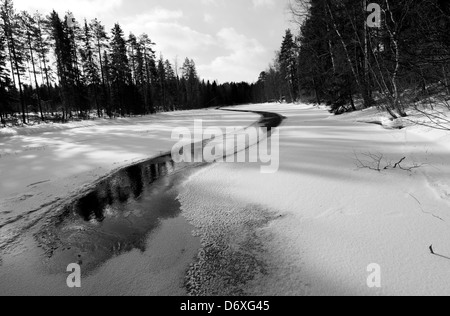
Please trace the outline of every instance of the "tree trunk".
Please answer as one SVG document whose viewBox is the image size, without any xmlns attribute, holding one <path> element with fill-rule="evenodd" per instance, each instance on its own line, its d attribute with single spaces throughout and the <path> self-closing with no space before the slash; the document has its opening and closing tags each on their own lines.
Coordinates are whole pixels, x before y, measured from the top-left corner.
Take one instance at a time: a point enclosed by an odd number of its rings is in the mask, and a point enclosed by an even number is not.
<svg viewBox="0 0 450 316">
<path fill-rule="evenodd" d="M 17 58 L 14 47 L 13 46 L 13 51 L 14 61 L 18 79 L 19 92 L 20 100 L 22 111 L 22 118 L 23 124 L 27 124 L 26 112 L 26 108 L 24 98 L 22 84 L 20 76 L 20 72 L 18 63 Z"/>
<path fill-rule="evenodd" d="M 350 81 L 348 84 L 349 84 L 349 96 L 352 108 L 353 111 L 357 111 L 354 101 L 353 92 L 352 86 Z"/>
<path fill-rule="evenodd" d="M 14 68 L 13 57 L 10 45 L 9 46 L 9 41 L 8 43 L 8 50 L 10 62 L 11 71 L 11 75 L 13 82 L 13 86 L 16 87 L 15 71 Z"/>
<path fill-rule="evenodd" d="M 320 96 L 316 82 L 315 78 L 313 78 L 313 83 L 315 94 L 316 100 L 319 106 L 320 104 L 321 106 L 321 101 Z"/>
<path fill-rule="evenodd" d="M 336 74 L 336 66 L 335 57 L 333 49 L 333 47 L 331 39 L 328 39 L 328 47 L 330 55 L 331 62 L 332 64 L 333 74 Z M 328 35 L 330 32 L 330 27 L 328 21 L 328 15 L 326 7 L 324 7 L 325 11 L 325 20 L 326 28 Z"/>
<path fill-rule="evenodd" d="M 388 32 L 390 36 L 391 41 L 394 47 L 395 55 L 395 67 L 394 71 L 392 75 L 391 82 L 393 91 L 392 92 L 393 106 L 395 110 L 397 110 L 398 114 L 402 117 L 406 117 L 407 115 L 404 110 L 401 104 L 400 95 L 398 87 L 398 76 L 400 68 L 400 52 L 399 43 L 393 31 L 388 27 L 387 28 Z M 390 8 L 388 0 L 386 0 L 387 7 L 390 14 L 391 19 L 395 26 L 396 23 L 394 19 L 393 13 Z"/>
<path fill-rule="evenodd" d="M 364 22 L 364 85 L 363 83 L 364 88 L 364 92 L 365 106 L 368 107 L 372 106 L 372 92 L 370 88 L 370 84 L 369 55 L 368 34 L 368 26 L 365 20 Z M 367 0 L 364 0 L 364 9 L 363 7 L 364 12 L 366 12 L 367 4 Z"/>
<path fill-rule="evenodd" d="M 36 92 L 38 100 L 38 105 L 41 117 L 42 122 L 43 121 L 45 120 L 43 112 L 41 99 L 39 86 L 38 83 L 36 69 L 35 65 L 33 49 L 32 46 L 31 36 L 28 32 L 28 42 L 30 51 L 30 55 L 32 66 L 35 83 L 36 88 Z"/>
<path fill-rule="evenodd" d="M 291 102 L 294 102 L 293 94 L 293 90 L 292 86 L 293 86 L 288 80 L 288 86 L 290 97 Z"/>
<path fill-rule="evenodd" d="M 100 105 L 98 99 L 98 92 L 97 87 L 94 83 L 94 96 L 97 109 L 97 114 L 98 118 L 102 117 L 102 114 Z"/>
<path fill-rule="evenodd" d="M 446 89 L 447 95 L 450 96 L 450 89 L 448 77 L 447 70 L 445 65 L 442 65 L 442 70 L 443 74 L 444 82 Z"/>
</svg>

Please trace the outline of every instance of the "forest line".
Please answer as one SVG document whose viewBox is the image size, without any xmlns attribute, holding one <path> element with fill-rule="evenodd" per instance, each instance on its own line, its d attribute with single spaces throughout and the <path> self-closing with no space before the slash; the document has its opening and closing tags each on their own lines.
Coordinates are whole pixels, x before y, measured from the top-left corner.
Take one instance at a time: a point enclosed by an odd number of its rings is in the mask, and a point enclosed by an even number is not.
<svg viewBox="0 0 450 316">
<path fill-rule="evenodd" d="M 406 110 L 420 100 L 432 105 L 442 101 L 449 107 L 448 98 L 450 94 L 450 1 L 443 0 L 291 0 L 291 9 L 293 20 L 299 27 L 297 32 L 287 30 L 280 49 L 274 61 L 267 70 L 261 73 L 256 88 L 256 102 L 274 99 L 285 99 L 289 101 L 303 100 L 330 105 L 335 114 L 376 105 L 390 114 L 392 118 L 407 116 Z M 379 16 L 375 21 L 371 21 L 373 8 L 380 8 Z M 362 104 L 358 105 L 357 99 L 362 100 Z"/>
<path fill-rule="evenodd" d="M 110 117 L 151 114 L 164 111 L 184 110 L 252 102 L 251 85 L 246 83 L 220 83 L 201 80 L 198 74 L 194 60 L 186 58 L 181 66 L 155 54 L 155 45 L 147 33 L 137 36 L 131 33 L 127 36 L 118 22 L 111 31 L 107 32 L 106 27 L 97 19 L 90 21 L 77 22 L 69 11 L 63 18 L 55 10 L 46 16 L 39 13 L 17 12 L 12 0 L 1 0 L 0 19 L 0 114 L 2 123 L 22 124 L 35 123 L 41 121 L 66 121 L 70 119 L 85 119 L 95 117 Z"/>
<path fill-rule="evenodd" d="M 181 66 L 155 54 L 155 45 L 148 34 L 126 36 L 119 23 L 109 32 L 99 20 L 74 22 L 69 11 L 63 18 L 55 10 L 45 17 L 39 13 L 16 12 L 12 0 L 1 0 L 0 23 L 0 115 L 4 126 L 7 122 L 27 124 L 31 121 L 66 121 L 71 118 L 108 117 L 149 114 L 164 111 L 183 110 L 248 103 L 305 101 L 329 105 L 335 114 L 375 106 L 386 111 L 394 118 L 405 117 L 410 106 L 425 101 L 433 106 L 438 98 L 450 107 L 448 101 L 450 93 L 450 2 L 443 0 L 291 0 L 291 10 L 297 29 L 287 30 L 273 63 L 255 79 L 256 83 L 222 83 L 206 81 L 199 78 L 194 60 L 186 58 Z M 372 28 L 368 22 L 368 7 L 380 7 L 380 20 Z"/>
</svg>

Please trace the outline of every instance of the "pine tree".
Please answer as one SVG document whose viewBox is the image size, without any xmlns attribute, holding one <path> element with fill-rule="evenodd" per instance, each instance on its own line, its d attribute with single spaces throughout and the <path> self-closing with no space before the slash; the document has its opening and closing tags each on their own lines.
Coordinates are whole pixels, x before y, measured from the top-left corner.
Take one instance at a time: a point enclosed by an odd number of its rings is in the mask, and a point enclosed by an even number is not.
<svg viewBox="0 0 450 316">
<path fill-rule="evenodd" d="M 146 62 L 147 63 L 148 71 L 149 88 L 151 97 L 151 103 L 152 113 L 159 111 L 159 106 L 161 105 L 161 101 L 159 91 L 159 85 L 158 83 L 159 79 L 156 61 L 154 57 L 149 57 Z"/>
<path fill-rule="evenodd" d="M 142 113 L 144 112 L 140 110 L 142 102 L 137 83 L 136 78 L 136 53 L 135 49 L 137 44 L 137 40 L 136 36 L 131 32 L 126 42 L 127 46 L 129 65 L 130 70 L 131 74 L 131 80 L 129 89 L 130 97 L 128 100 L 130 110 L 135 114 Z"/>
<path fill-rule="evenodd" d="M 116 24 L 112 30 L 112 38 L 110 44 L 111 51 L 110 53 L 112 94 L 113 100 L 113 104 L 116 110 L 119 110 L 122 116 L 128 111 L 126 96 L 128 84 L 131 84 L 131 71 L 129 65 L 128 57 L 127 53 L 126 42 L 124 38 L 124 34 L 119 24 Z"/>
<path fill-rule="evenodd" d="M 192 59 L 186 58 L 182 68 L 182 76 L 185 83 L 186 95 L 186 105 L 189 109 L 198 108 L 199 106 L 199 84 L 200 84 L 197 72 L 195 63 Z"/>
<path fill-rule="evenodd" d="M 73 13 L 68 12 L 65 17 L 65 32 L 69 40 L 68 43 L 68 53 L 70 53 L 70 58 L 72 63 L 71 70 L 71 76 L 73 80 L 72 99 L 73 97 L 73 110 L 77 110 L 79 117 L 86 117 L 89 109 L 89 99 L 87 96 L 87 90 L 85 82 L 83 81 L 82 66 L 80 54 L 80 49 L 83 45 L 84 34 L 81 26 L 75 19 L 75 22 L 68 23 L 68 19 L 73 17 Z"/>
<path fill-rule="evenodd" d="M 108 103 L 109 95 L 108 86 L 106 81 L 105 66 L 103 58 L 103 53 L 108 47 L 107 42 L 109 38 L 105 30 L 105 26 L 101 24 L 101 22 L 97 19 L 93 19 L 90 25 L 93 35 L 93 39 L 95 43 L 96 50 L 98 62 L 99 62 L 102 87 L 104 107 L 106 109 L 110 108 Z"/>
<path fill-rule="evenodd" d="M 141 43 L 134 34 L 130 34 L 128 41 L 129 48 L 130 54 L 130 62 L 133 72 L 133 82 L 135 86 L 137 102 L 135 109 L 138 113 L 147 113 L 150 106 L 149 84 L 147 80 L 146 71 L 146 62 L 144 56 L 144 48 Z"/>
<path fill-rule="evenodd" d="M 281 73 L 287 87 L 287 91 L 290 97 L 290 102 L 294 101 L 297 97 L 298 88 L 297 71 L 297 55 L 296 48 L 293 36 L 291 30 L 288 29 L 283 40 L 281 49 L 279 57 L 279 61 Z"/>
<path fill-rule="evenodd" d="M 35 58 L 38 54 L 36 50 L 36 39 L 38 36 L 38 29 L 36 25 L 36 20 L 25 11 L 22 12 L 20 17 L 22 21 L 22 26 L 25 31 L 26 39 L 26 43 L 29 51 L 28 58 L 31 63 L 32 67 L 32 77 L 34 78 L 35 92 L 37 98 L 39 113 L 40 111 L 41 120 L 43 121 L 45 120 L 42 106 L 41 94 L 40 91 L 40 86 L 37 79 L 38 74 L 36 64 L 37 63 Z"/>
<path fill-rule="evenodd" d="M 93 41 L 93 36 L 92 32 L 91 27 L 85 19 L 83 30 L 83 46 L 80 50 L 81 61 L 83 67 L 84 81 L 87 85 L 90 97 L 94 100 L 97 110 L 97 116 L 100 117 L 102 116 L 101 106 L 100 105 L 98 89 L 101 81 L 99 71 L 99 67 L 95 59 L 95 55 Z"/>
<path fill-rule="evenodd" d="M 127 41 L 128 50 L 129 54 L 129 58 L 132 75 L 132 81 L 134 85 L 137 85 L 137 71 L 138 57 L 140 49 L 139 45 L 138 44 L 136 36 L 132 33 L 130 33 L 130 34 Z"/>
<path fill-rule="evenodd" d="M 110 64 L 108 52 L 105 50 L 103 53 L 103 70 L 105 86 L 105 90 L 106 94 L 105 97 L 107 101 L 106 101 L 108 105 L 106 109 L 107 113 L 107 115 L 111 118 L 114 116 L 111 99 L 112 99 L 111 78 L 111 66 Z"/>
<path fill-rule="evenodd" d="M 75 87 L 77 79 L 77 71 L 75 68 L 76 61 L 74 61 L 73 48 L 73 41 L 69 33 L 68 27 L 66 22 L 61 20 L 57 12 L 53 11 L 50 16 L 49 19 L 51 34 L 51 38 L 53 42 L 54 54 L 56 58 L 57 72 L 61 89 L 62 105 L 62 119 L 65 120 L 71 115 L 71 111 L 75 106 L 76 91 Z"/>
<path fill-rule="evenodd" d="M 145 71 L 145 79 L 143 85 L 144 85 L 145 105 L 147 113 L 155 113 L 154 95 L 155 97 L 154 84 L 157 79 L 157 75 L 155 61 L 155 51 L 153 50 L 154 44 L 151 40 L 147 34 L 142 34 L 139 38 L 139 43 L 143 56 Z"/>
<path fill-rule="evenodd" d="M 169 110 L 175 110 L 178 102 L 178 97 L 177 88 L 178 84 L 177 80 L 178 80 L 175 74 L 175 72 L 169 60 L 166 60 L 164 64 L 165 73 L 165 77 L 167 96 L 167 102 L 169 106 Z"/>
<path fill-rule="evenodd" d="M 13 78 L 17 77 L 17 86 L 19 90 L 19 94 L 22 114 L 22 119 L 23 125 L 27 123 L 26 109 L 25 104 L 22 82 L 22 77 L 25 71 L 24 65 L 25 61 L 23 41 L 23 35 L 21 31 L 17 14 L 16 14 L 11 0 L 2 0 L 1 4 L 0 15 L 2 21 L 2 25 L 6 40 L 9 52 L 9 59 L 13 74 Z"/>
<path fill-rule="evenodd" d="M 161 103 L 161 108 L 165 111 L 167 110 L 166 105 L 167 107 L 166 100 L 166 75 L 165 71 L 164 60 L 162 56 L 161 56 L 158 62 L 158 70 L 157 68 L 158 76 L 158 82 L 159 98 Z"/>
<path fill-rule="evenodd" d="M 5 126 L 6 113 L 8 110 L 10 100 L 10 96 L 11 82 L 8 69 L 6 63 L 7 58 L 6 41 L 6 37 L 2 29 L 0 29 L 0 114 L 1 124 Z"/>
<path fill-rule="evenodd" d="M 49 38 L 46 33 L 49 33 L 47 28 L 49 24 L 37 11 L 34 16 L 35 24 L 35 46 L 34 48 L 37 53 L 37 56 L 39 60 L 40 70 L 42 77 L 41 84 L 46 86 L 47 95 L 47 99 L 51 98 L 51 84 L 53 80 L 52 73 L 52 69 L 50 66 L 49 53 L 50 55 L 50 43 Z"/>
</svg>

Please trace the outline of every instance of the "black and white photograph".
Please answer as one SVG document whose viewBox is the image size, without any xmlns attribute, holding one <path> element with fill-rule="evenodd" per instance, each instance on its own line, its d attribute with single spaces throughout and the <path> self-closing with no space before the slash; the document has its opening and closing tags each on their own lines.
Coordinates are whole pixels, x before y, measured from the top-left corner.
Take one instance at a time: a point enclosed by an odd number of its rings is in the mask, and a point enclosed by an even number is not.
<svg viewBox="0 0 450 316">
<path fill-rule="evenodd" d="M 145 296 L 167 307 L 167 312 L 282 312 L 283 308 L 297 308 L 301 296 L 450 296 L 450 0 L 0 0 L 0 296 Z"/>
</svg>

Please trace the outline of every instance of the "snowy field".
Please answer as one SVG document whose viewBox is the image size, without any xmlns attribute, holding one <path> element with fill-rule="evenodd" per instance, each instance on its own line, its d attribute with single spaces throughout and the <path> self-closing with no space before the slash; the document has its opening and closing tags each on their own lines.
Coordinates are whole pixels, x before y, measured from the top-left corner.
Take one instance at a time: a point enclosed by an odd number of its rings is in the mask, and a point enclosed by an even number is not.
<svg viewBox="0 0 450 316">
<path fill-rule="evenodd" d="M 415 126 L 397 130 L 359 122 L 375 112 L 333 117 L 326 110 L 306 105 L 289 105 L 269 104 L 237 107 L 241 109 L 275 112 L 287 117 L 280 129 L 280 170 L 273 174 L 263 174 L 258 163 L 216 163 L 200 170 L 184 182 L 179 197 L 183 218 L 189 221 L 191 228 L 175 219 L 162 226 L 159 233 L 148 239 L 148 252 L 133 251 L 111 259 L 86 279 L 81 290 L 74 291 L 65 287 L 66 273 L 47 275 L 39 264 L 39 250 L 35 247 L 32 234 L 54 204 L 62 204 L 98 179 L 117 169 L 170 150 L 174 142 L 170 138 L 173 127 L 192 127 L 194 119 L 202 118 L 206 126 L 248 126 L 258 119 L 257 115 L 214 110 L 171 113 L 148 117 L 91 123 L 87 126 L 43 126 L 30 131 L 7 131 L 0 138 L 0 247 L 0 294 L 69 294 L 202 295 L 206 294 L 305 295 L 450 295 L 450 216 L 449 207 L 450 137 L 446 133 Z M 366 155 L 382 156 L 381 167 L 401 161 L 405 170 L 389 168 L 380 172 L 361 167 L 361 162 L 367 166 L 377 166 Z M 368 266 L 375 263 L 381 267 L 381 288 L 367 287 Z M 183 254 L 176 258 L 151 257 L 151 247 L 177 249 Z M 181 287 L 184 276 L 187 281 L 187 290 Z M 432 244 L 437 255 L 431 255 L 429 248 Z"/>
<path fill-rule="evenodd" d="M 34 218 L 32 214 L 36 212 L 40 213 L 50 204 L 66 199 L 70 195 L 77 194 L 81 188 L 119 168 L 168 152 L 176 141 L 171 139 L 172 130 L 177 127 L 185 127 L 193 129 L 195 119 L 202 119 L 205 126 L 246 126 L 258 119 L 257 115 L 210 110 L 176 112 L 138 118 L 112 120 L 102 120 L 67 124 L 41 125 L 30 128 L 6 129 L 0 135 L 0 229 L 8 222 L 14 222 L 18 219 L 29 221 Z M 1 230 L 0 246 L 3 238 L 8 237 Z"/>
<path fill-rule="evenodd" d="M 421 127 L 413 127 L 401 130 L 387 130 L 379 126 L 352 122 L 360 120 L 364 113 L 356 117 L 333 117 L 324 110 L 302 105 L 262 106 L 264 111 L 275 111 L 287 117 L 280 130 L 280 170 L 276 174 L 266 175 L 260 173 L 257 165 L 217 164 L 191 180 L 186 186 L 186 191 L 181 197 L 188 218 L 200 218 L 198 225 L 208 227 L 209 222 L 219 213 L 226 222 L 227 211 L 236 212 L 257 205 L 260 209 L 280 217 L 257 231 L 259 243 L 264 247 L 263 257 L 266 272 L 249 284 L 246 293 L 261 295 L 450 295 L 450 259 L 450 232 L 449 135 Z M 397 162 L 406 157 L 404 167 L 421 165 L 412 171 L 388 170 L 380 172 L 359 168 L 355 157 L 365 153 L 382 154 L 387 161 Z M 381 288 L 371 289 L 367 286 L 368 266 L 375 263 L 381 267 Z M 432 256 L 429 249 L 431 244 L 440 256 Z"/>
</svg>

